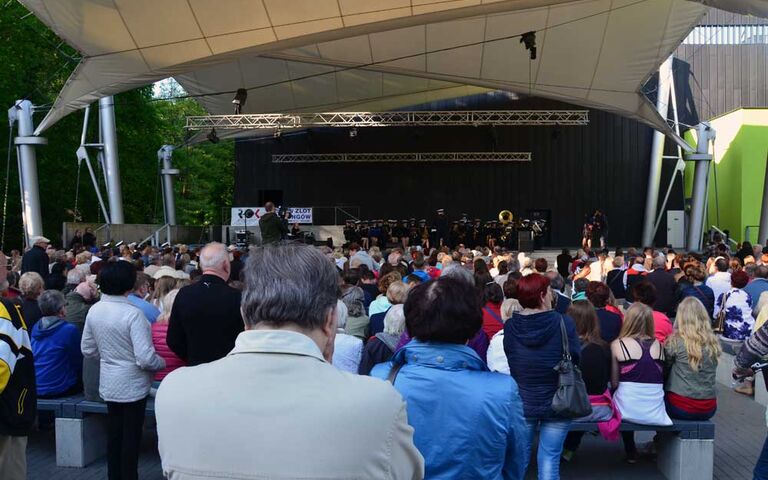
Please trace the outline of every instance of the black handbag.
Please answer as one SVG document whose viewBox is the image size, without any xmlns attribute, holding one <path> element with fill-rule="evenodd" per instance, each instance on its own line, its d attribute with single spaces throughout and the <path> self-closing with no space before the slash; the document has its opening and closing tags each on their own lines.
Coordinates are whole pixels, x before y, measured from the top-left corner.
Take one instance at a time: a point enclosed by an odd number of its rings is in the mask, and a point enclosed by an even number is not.
<svg viewBox="0 0 768 480">
<path fill-rule="evenodd" d="M 573 363 L 569 350 L 569 343 L 566 328 L 561 316 L 560 323 L 563 353 L 562 358 L 554 368 L 558 373 L 558 387 L 552 401 L 552 409 L 557 416 L 567 418 L 577 418 L 586 416 L 592 413 L 592 409 L 580 369 Z"/>
</svg>

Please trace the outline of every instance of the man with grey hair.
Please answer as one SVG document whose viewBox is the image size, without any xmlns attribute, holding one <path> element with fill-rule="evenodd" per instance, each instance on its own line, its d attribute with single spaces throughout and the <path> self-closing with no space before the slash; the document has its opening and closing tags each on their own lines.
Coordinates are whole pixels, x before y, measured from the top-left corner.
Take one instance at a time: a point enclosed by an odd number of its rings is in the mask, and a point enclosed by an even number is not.
<svg viewBox="0 0 768 480">
<path fill-rule="evenodd" d="M 676 301 L 676 291 L 677 285 L 674 276 L 666 270 L 667 260 L 664 255 L 660 254 L 653 257 L 651 265 L 653 270 L 644 278 L 656 288 L 656 300 L 652 306 L 653 310 L 661 312 L 670 317 L 674 316 Z"/>
<path fill-rule="evenodd" d="M 66 284 L 62 292 L 66 296 L 69 292 L 74 291 L 75 288 L 86 279 L 86 275 L 84 271 L 80 269 L 72 268 L 67 272 L 66 279 Z"/>
<path fill-rule="evenodd" d="M 72 395 L 82 390 L 81 376 L 83 359 L 80 346 L 80 333 L 77 327 L 65 320 L 66 313 L 65 309 L 66 301 L 64 296 L 61 292 L 54 290 L 46 290 L 38 297 L 38 304 L 43 316 L 33 327 L 31 333 L 31 343 L 35 367 L 37 393 L 38 397 L 47 398 Z"/>
<path fill-rule="evenodd" d="M 404 401 L 390 383 L 340 371 L 331 365 L 337 328 L 337 301 L 340 292 L 337 269 L 318 250 L 304 245 L 258 247 L 251 253 L 246 266 L 242 308 L 246 331 L 238 336 L 235 348 L 227 357 L 209 364 L 175 370 L 164 379 L 156 398 L 158 442 L 164 475 L 175 480 L 225 477 L 232 479 L 275 478 L 377 478 L 418 479 L 424 476 L 423 458 L 413 444 L 413 429 L 409 426 Z"/>
<path fill-rule="evenodd" d="M 199 258 L 202 275 L 197 282 L 181 289 L 177 295 L 171 312 L 166 342 L 170 349 L 190 366 L 221 359 L 233 349 L 238 334 L 244 330 L 240 310 L 240 291 L 227 285 L 231 267 L 225 245 L 214 242 L 203 247 Z"/>
</svg>

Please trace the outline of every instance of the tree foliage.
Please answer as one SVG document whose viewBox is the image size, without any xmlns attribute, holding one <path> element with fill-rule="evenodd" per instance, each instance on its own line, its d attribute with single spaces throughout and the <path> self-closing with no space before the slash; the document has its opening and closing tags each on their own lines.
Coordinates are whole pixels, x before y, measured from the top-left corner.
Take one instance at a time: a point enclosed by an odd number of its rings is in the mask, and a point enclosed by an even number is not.
<svg viewBox="0 0 768 480">
<path fill-rule="evenodd" d="M 157 151 L 163 144 L 182 145 L 185 139 L 184 123 L 186 115 L 203 113 L 202 108 L 192 99 L 160 100 L 152 96 L 152 86 L 115 95 L 115 109 L 125 220 L 129 223 L 164 223 Z M 24 17 L 29 12 L 17 2 L 0 5 L 0 101 L 0 105 L 9 108 L 19 99 L 28 99 L 36 106 L 50 106 L 77 63 L 79 54 L 65 44 L 33 16 Z M 78 189 L 78 163 L 74 153 L 79 145 L 84 112 L 75 112 L 60 121 L 44 133 L 49 145 L 36 149 L 44 232 L 58 244 L 63 221 L 73 221 L 72 212 L 76 206 L 85 222 L 103 221 L 93 187 L 85 165 L 81 167 Z M 219 223 L 222 209 L 231 204 L 233 179 L 233 144 L 223 142 L 219 144 L 177 148 L 174 154 L 174 166 L 182 171 L 175 183 L 178 224 L 198 225 Z M 18 248 L 24 243 L 16 156 L 13 146 L 11 150 L 6 219 L 5 248 Z M 8 117 L 1 115 L 0 127 L 6 133 L 0 137 L 0 209 L 6 180 L 5 169 L 8 156 Z M 98 108 L 91 108 L 88 140 L 95 143 L 98 138 Z M 98 169 L 95 152 L 91 151 L 92 161 L 106 202 L 103 176 Z M 36 111 L 35 122 L 39 122 L 45 114 L 45 108 Z M 176 96 L 176 92 L 170 91 L 167 96 Z"/>
</svg>

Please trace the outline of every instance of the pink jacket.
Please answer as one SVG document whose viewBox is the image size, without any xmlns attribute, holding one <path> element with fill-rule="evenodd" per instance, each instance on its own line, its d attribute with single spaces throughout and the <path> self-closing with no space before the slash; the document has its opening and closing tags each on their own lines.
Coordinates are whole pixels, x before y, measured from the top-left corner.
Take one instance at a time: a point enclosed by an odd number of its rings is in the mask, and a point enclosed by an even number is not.
<svg viewBox="0 0 768 480">
<path fill-rule="evenodd" d="M 162 381 L 169 373 L 178 368 L 187 364 L 175 354 L 167 345 L 166 340 L 168 328 L 168 323 L 163 323 L 155 322 L 151 328 L 153 345 L 158 355 L 165 360 L 166 367 L 155 374 L 155 381 Z"/>
</svg>

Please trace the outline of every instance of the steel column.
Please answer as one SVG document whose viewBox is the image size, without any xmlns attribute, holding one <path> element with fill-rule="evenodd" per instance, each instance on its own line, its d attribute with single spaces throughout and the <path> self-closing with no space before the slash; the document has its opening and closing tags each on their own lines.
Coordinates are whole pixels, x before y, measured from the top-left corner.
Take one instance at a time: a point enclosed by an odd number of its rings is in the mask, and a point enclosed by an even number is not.
<svg viewBox="0 0 768 480">
<path fill-rule="evenodd" d="M 657 130 L 654 132 L 650 160 L 650 164 L 642 236 L 642 246 L 649 246 L 653 244 L 655 220 L 657 212 L 661 177 L 665 138 L 665 134 Z M 659 68 L 659 76 L 657 92 L 657 109 L 662 118 L 666 120 L 668 112 L 671 84 L 673 80 L 672 75 L 672 67 L 673 57 L 669 56 Z"/>
<path fill-rule="evenodd" d="M 762 205 L 757 243 L 764 245 L 768 244 L 766 241 L 768 238 L 768 157 L 766 160 L 766 171 L 764 183 L 764 187 L 762 201 Z"/>
<path fill-rule="evenodd" d="M 165 219 L 165 223 L 169 225 L 176 225 L 176 211 L 173 184 L 173 176 L 178 175 L 180 170 L 172 168 L 172 158 L 174 147 L 170 145 L 163 145 L 157 152 L 158 158 L 162 163 L 162 167 L 161 171 L 163 190 L 163 199 Z"/>
<path fill-rule="evenodd" d="M 114 100 L 112 96 L 99 98 L 99 113 L 100 131 L 102 135 L 105 174 L 107 181 L 107 193 L 110 210 L 110 215 L 111 223 L 116 224 L 121 224 L 125 223 L 124 217 L 120 176 L 114 108 Z"/>
<path fill-rule="evenodd" d="M 714 139 L 714 131 L 707 123 L 702 123 L 697 126 L 697 150 L 695 154 L 688 155 L 686 159 L 695 161 L 694 178 L 693 183 L 692 202 L 686 248 L 689 251 L 700 251 L 704 224 L 704 215 L 707 196 L 709 167 L 712 157 L 708 152 L 710 139 Z"/>
<path fill-rule="evenodd" d="M 33 236 L 42 236 L 43 232 L 35 145 L 44 145 L 48 142 L 43 138 L 34 136 L 33 111 L 33 104 L 27 100 L 19 100 L 9 111 L 9 122 L 18 121 L 17 129 L 18 135 L 14 140 L 17 147 L 17 151 L 21 196 L 21 204 L 26 244 L 31 247 L 29 239 Z"/>
</svg>

